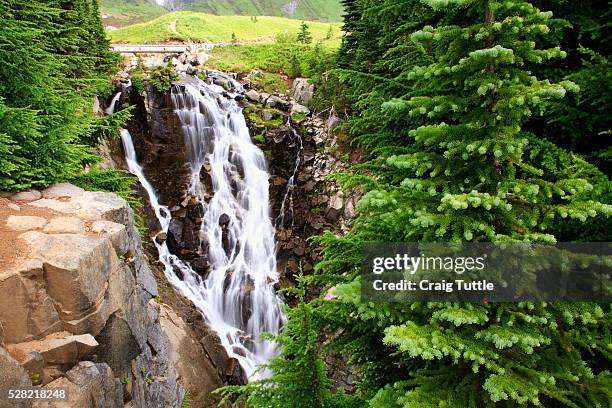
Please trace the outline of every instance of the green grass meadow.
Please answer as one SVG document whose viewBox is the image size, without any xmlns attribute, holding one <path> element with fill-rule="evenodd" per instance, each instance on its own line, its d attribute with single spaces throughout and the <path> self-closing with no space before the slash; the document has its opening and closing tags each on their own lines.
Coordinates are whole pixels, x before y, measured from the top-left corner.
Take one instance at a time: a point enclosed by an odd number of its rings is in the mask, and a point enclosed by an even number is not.
<svg viewBox="0 0 612 408">
<path fill-rule="evenodd" d="M 113 43 L 149 43 L 193 41 L 198 42 L 231 42 L 233 33 L 238 42 L 248 43 L 263 42 L 275 42 L 278 36 L 297 35 L 302 21 L 279 17 L 259 16 L 255 22 L 250 16 L 219 16 L 202 13 L 185 11 L 166 14 L 147 22 L 131 25 L 107 33 Z M 323 41 L 330 46 L 339 44 L 341 36 L 341 25 L 337 23 L 326 23 L 309 21 L 308 23 L 314 42 Z M 329 37 L 331 27 L 331 39 Z"/>
</svg>

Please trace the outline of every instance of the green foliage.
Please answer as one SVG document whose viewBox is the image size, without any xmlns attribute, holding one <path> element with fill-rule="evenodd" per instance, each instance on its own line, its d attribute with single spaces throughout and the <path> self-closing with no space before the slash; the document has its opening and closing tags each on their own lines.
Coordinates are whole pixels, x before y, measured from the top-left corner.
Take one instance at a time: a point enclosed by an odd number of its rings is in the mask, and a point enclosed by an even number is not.
<svg viewBox="0 0 612 408">
<path fill-rule="evenodd" d="M 612 401 L 610 367 L 610 306 L 587 303 L 394 303 L 378 304 L 362 302 L 359 273 L 362 246 L 367 242 L 555 241 L 593 238 L 591 223 L 609 225 L 610 182 L 602 172 L 577 155 L 541 138 L 542 126 L 535 126 L 534 118 L 553 123 L 558 108 L 582 91 L 567 73 L 555 75 L 542 68 L 566 57 L 566 52 L 557 46 L 559 21 L 525 1 L 401 0 L 347 0 L 346 35 L 338 61 L 346 69 L 330 71 L 320 78 L 321 104 L 333 101 L 353 111 L 345 126 L 355 144 L 363 148 L 366 160 L 347 174 L 334 176 L 346 188 L 359 188 L 364 194 L 350 232 L 341 238 L 329 232 L 318 238 L 324 257 L 309 280 L 325 290 L 325 299 L 311 300 L 311 321 L 326 337 L 327 351 L 343 351 L 362 378 L 355 391 L 371 407 L 500 407 L 530 406 L 605 407 Z M 600 237 L 610 240 L 610 228 L 602 227 Z M 288 326 L 286 335 L 299 334 L 300 328 Z M 602 85 L 609 86 L 603 71 L 598 71 Z M 580 126 L 580 121 L 570 123 L 565 115 L 566 126 Z M 610 108 L 602 98 L 601 113 Z M 571 228 L 582 229 L 582 236 Z"/>
<path fill-rule="evenodd" d="M 111 90 L 109 73 L 116 67 L 117 59 L 110 51 L 98 14 L 97 2 L 93 0 L 78 0 L 61 3 L 61 9 L 55 1 L 33 2 L 18 0 L 1 0 L 0 5 L 0 36 L 3 40 L 0 46 L 0 164 L 0 189 L 18 190 L 64 180 L 79 173 L 84 165 L 95 161 L 89 146 L 104 125 L 92 116 L 93 95 L 108 96 Z"/>
<path fill-rule="evenodd" d="M 309 77 L 315 77 L 333 67 L 336 54 L 318 43 L 314 45 L 288 44 L 274 43 L 276 44 L 262 44 L 216 47 L 211 51 L 207 66 L 218 70 L 247 73 L 254 69 L 258 69 L 272 73 L 283 73 L 293 77 L 303 75 Z"/>
<path fill-rule="evenodd" d="M 609 67 L 610 14 L 609 5 L 605 2 L 590 0 L 581 1 L 579 7 L 576 3 L 564 1 L 536 0 L 535 5 L 541 8 L 552 11 L 554 19 L 550 23 L 552 41 L 559 41 L 562 48 L 569 55 L 563 60 L 529 68 L 537 75 L 557 80 L 568 79 L 580 86 L 580 91 L 550 105 L 551 115 L 542 116 L 535 114 L 528 124 L 529 129 L 561 146 L 582 154 L 605 171 L 610 172 L 610 159 L 605 157 L 605 151 L 610 149 L 609 131 L 612 127 L 612 121 L 607 109 L 612 103 L 611 97 L 612 79 Z"/>
<path fill-rule="evenodd" d="M 186 392 L 184 397 L 182 401 L 181 402 L 180 408 L 189 408 L 190 406 L 190 402 L 191 398 L 189 392 Z"/>
<path fill-rule="evenodd" d="M 297 36 L 294 32 L 283 31 L 278 33 L 275 36 L 275 40 L 277 43 L 284 44 L 289 44 L 296 43 L 297 41 Z"/>
<path fill-rule="evenodd" d="M 305 293 L 302 288 L 291 290 L 301 301 L 298 307 L 287 309 L 288 321 L 283 332 L 277 336 L 276 340 L 283 351 L 283 358 L 275 358 L 264 368 L 271 371 L 273 375 L 269 378 L 258 380 L 243 386 L 226 386 L 217 391 L 225 396 L 220 405 L 227 401 L 231 400 L 236 404 L 244 404 L 249 407 L 288 408 L 297 408 L 308 407 L 313 408 L 358 406 L 357 398 L 339 393 L 335 395 L 331 393 L 331 384 L 326 375 L 325 363 L 319 350 L 318 339 L 319 331 L 313 320 L 314 306 L 303 301 Z"/>
<path fill-rule="evenodd" d="M 252 22 L 258 22 L 258 16 L 269 16 L 288 17 L 282 7 L 287 4 L 287 0 L 222 0 L 208 1 L 174 0 L 167 9 L 176 10 L 188 10 L 217 15 L 238 15 L 250 18 Z M 109 15 L 107 22 L 112 25 L 120 27 L 129 23 L 134 23 L 148 20 L 164 13 L 173 14 L 153 2 L 146 0 L 100 0 L 102 13 Z M 339 0 L 301 0 L 291 17 L 300 20 L 333 21 L 340 21 L 342 13 L 342 7 Z"/>
<path fill-rule="evenodd" d="M 253 83 L 256 89 L 262 90 L 270 94 L 275 93 L 279 93 L 283 94 L 289 89 L 287 82 L 280 74 L 258 71 L 251 74 L 250 79 Z"/>
<path fill-rule="evenodd" d="M 296 54 L 292 54 L 290 60 L 290 71 L 289 73 L 291 77 L 295 78 L 300 77 L 302 76 L 302 72 L 301 65 L 299 58 Z"/>
<path fill-rule="evenodd" d="M 297 36 L 297 41 L 302 44 L 308 44 L 312 43 L 312 36 L 310 32 L 308 24 L 306 24 L 303 20 L 300 27 L 300 30 Z"/>
<path fill-rule="evenodd" d="M 178 80 L 179 78 L 178 74 L 174 71 L 172 66 L 169 62 L 166 66 L 159 66 L 152 69 L 149 74 L 149 82 L 157 92 L 162 93 L 166 93 L 170 91 L 173 82 Z"/>
</svg>

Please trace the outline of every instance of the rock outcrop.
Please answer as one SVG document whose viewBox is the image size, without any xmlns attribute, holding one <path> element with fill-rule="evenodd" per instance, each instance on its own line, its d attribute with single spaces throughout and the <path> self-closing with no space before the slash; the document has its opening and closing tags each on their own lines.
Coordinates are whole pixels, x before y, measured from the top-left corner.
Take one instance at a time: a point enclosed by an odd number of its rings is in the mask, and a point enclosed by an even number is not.
<svg viewBox="0 0 612 408">
<path fill-rule="evenodd" d="M 177 379 L 170 341 L 162 328 L 158 306 L 154 299 L 158 294 L 156 282 L 141 249 L 141 238 L 134 226 L 133 212 L 124 200 L 112 194 L 86 191 L 68 184 L 60 184 L 39 192 L 19 193 L 0 200 L 0 232 L 3 237 L 3 246 L 12 245 L 19 249 L 14 257 L 8 256 L 10 249 L 1 249 L 0 254 L 6 257 L 0 265 L 0 383 L 68 389 L 68 399 L 64 401 L 35 402 L 34 407 L 180 407 L 184 392 Z"/>
<path fill-rule="evenodd" d="M 296 78 L 293 83 L 293 87 L 292 92 L 293 97 L 298 103 L 303 105 L 308 106 L 314 96 L 314 85 L 309 83 L 308 78 Z"/>
</svg>

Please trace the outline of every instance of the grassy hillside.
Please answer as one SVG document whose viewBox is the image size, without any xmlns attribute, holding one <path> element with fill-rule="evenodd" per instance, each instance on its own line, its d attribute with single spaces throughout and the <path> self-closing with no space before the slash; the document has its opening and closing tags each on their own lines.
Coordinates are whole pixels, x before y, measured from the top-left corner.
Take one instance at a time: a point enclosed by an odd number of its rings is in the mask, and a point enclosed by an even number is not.
<svg viewBox="0 0 612 408">
<path fill-rule="evenodd" d="M 234 33 L 238 42 L 274 42 L 277 37 L 291 36 L 298 33 L 302 21 L 285 18 L 260 16 L 255 23 L 249 16 L 217 16 L 208 14 L 191 12 L 175 12 L 166 14 L 151 21 L 132 25 L 108 33 L 114 43 L 157 43 L 167 41 L 184 41 L 188 39 L 198 42 L 230 42 Z M 311 33 L 315 41 L 323 40 L 334 43 L 338 42 L 341 34 L 341 25 L 337 23 L 308 22 Z M 331 29 L 332 38 L 328 38 Z"/>
<path fill-rule="evenodd" d="M 339 0 L 164 0 L 164 7 L 159 6 L 155 0 L 100 0 L 100 9 L 103 16 L 108 16 L 104 19 L 105 25 L 120 27 L 131 24 L 147 21 L 170 11 L 193 11 L 219 15 L 268 16 L 288 17 L 290 18 L 328 22 L 338 22 L 342 20 L 343 9 Z"/>
<path fill-rule="evenodd" d="M 310 77 L 322 65 L 334 60 L 335 51 L 338 49 L 334 47 L 321 47 L 316 45 L 286 44 L 261 44 L 215 47 L 210 53 L 210 58 L 206 63 L 207 67 L 220 70 L 241 73 L 247 73 L 254 69 L 259 69 L 269 73 L 284 73 L 291 77 L 306 76 Z"/>
<path fill-rule="evenodd" d="M 222 15 L 266 15 L 288 17 L 299 19 L 327 21 L 340 21 L 342 14 L 342 7 L 339 0 L 301 0 L 297 1 L 285 0 L 180 0 L 173 0 L 177 3 L 183 3 L 186 9 L 205 12 Z M 295 8 L 291 7 L 291 3 L 295 3 Z"/>
<path fill-rule="evenodd" d="M 152 3 L 146 0 L 100 0 L 100 12 L 102 16 L 102 21 L 105 26 L 110 26 L 119 27 L 151 20 L 166 13 L 165 9 L 155 3 Z"/>
</svg>

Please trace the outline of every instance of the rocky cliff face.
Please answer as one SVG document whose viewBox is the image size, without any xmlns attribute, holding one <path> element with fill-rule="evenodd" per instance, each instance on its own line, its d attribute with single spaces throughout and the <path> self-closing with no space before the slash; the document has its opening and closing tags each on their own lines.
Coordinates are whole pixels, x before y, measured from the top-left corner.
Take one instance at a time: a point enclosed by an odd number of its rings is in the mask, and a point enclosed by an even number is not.
<svg viewBox="0 0 612 408">
<path fill-rule="evenodd" d="M 318 259 L 318 250 L 306 239 L 327 230 L 343 234 L 353 216 L 358 195 L 342 192 L 339 186 L 326 178 L 329 174 L 342 171 L 360 158 L 354 153 L 349 155 L 334 129 L 342 121 L 334 114 L 317 115 L 306 106 L 312 99 L 314 88 L 304 77 L 295 80 L 291 95 L 269 94 L 259 90 L 249 76 L 239 78 L 235 75 L 208 71 L 194 70 L 190 74 L 202 74 L 211 82 L 235 93 L 236 79 L 245 87 L 244 93 L 237 92 L 235 97 L 241 101 L 253 141 L 264 151 L 270 170 L 270 191 L 272 214 L 276 227 L 279 246 L 278 263 L 284 285 L 289 284 L 292 276 L 298 272 L 300 265 L 305 273 L 309 273 Z M 198 232 L 203 214 L 199 203 L 187 193 L 188 173 L 184 134 L 172 105 L 169 92 L 163 95 L 147 84 L 141 94 L 131 87 L 127 101 L 136 107 L 134 119 L 127 125 L 134 140 L 139 159 L 149 180 L 159 193 L 160 201 L 169 207 L 172 213 L 172 220 L 167 238 L 169 249 L 183 260 L 189 261 L 192 267 L 204 277 L 207 273 L 207 257 L 200 247 Z M 190 61 L 191 56 L 184 54 L 167 60 L 175 62 L 178 72 L 185 72 L 182 61 Z M 210 167 L 205 164 L 201 176 L 202 183 L 210 192 Z M 147 214 L 148 225 L 154 234 L 158 228 L 153 214 Z"/>
<path fill-rule="evenodd" d="M 44 388 L 64 388 L 68 390 L 68 400 L 60 402 L 34 402 L 34 407 L 179 407 L 185 393 L 177 381 L 173 354 L 180 345 L 170 340 L 163 329 L 164 311 L 155 299 L 158 295 L 157 285 L 141 249 L 141 241 L 133 223 L 133 213 L 125 201 L 112 194 L 85 191 L 69 184 L 60 184 L 39 192 L 34 190 L 0 198 L 0 231 L 2 238 L 0 273 L 0 387 L 4 389 L 11 385 L 32 385 Z"/>
</svg>

